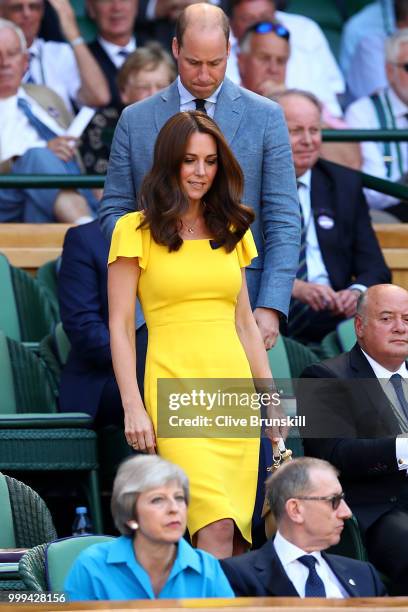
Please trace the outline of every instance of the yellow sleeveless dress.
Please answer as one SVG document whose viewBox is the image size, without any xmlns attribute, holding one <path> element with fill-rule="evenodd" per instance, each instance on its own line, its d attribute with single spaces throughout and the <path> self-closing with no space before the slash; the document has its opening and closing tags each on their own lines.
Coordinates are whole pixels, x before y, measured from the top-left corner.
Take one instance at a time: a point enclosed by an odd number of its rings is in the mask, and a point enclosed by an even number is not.
<svg viewBox="0 0 408 612">
<path fill-rule="evenodd" d="M 251 379 L 250 367 L 235 327 L 235 308 L 241 285 L 241 268 L 247 266 L 257 253 L 250 229 L 230 254 L 223 248 L 212 248 L 209 239 L 185 240 L 178 251 L 172 252 L 152 239 L 149 229 L 138 229 L 143 214 L 135 211 L 120 218 L 115 226 L 109 256 L 109 264 L 119 257 L 138 258 L 141 273 L 138 288 L 138 297 L 142 306 L 148 329 L 148 345 L 145 376 L 145 405 L 157 432 L 157 379 L 206 378 L 230 378 Z M 212 438 L 198 437 L 194 438 L 157 438 L 158 452 L 164 458 L 181 466 L 189 476 L 191 496 L 188 515 L 188 527 L 191 536 L 206 525 L 223 518 L 232 518 L 246 541 L 251 542 L 251 521 L 255 499 L 258 471 L 259 438 Z"/>
</svg>

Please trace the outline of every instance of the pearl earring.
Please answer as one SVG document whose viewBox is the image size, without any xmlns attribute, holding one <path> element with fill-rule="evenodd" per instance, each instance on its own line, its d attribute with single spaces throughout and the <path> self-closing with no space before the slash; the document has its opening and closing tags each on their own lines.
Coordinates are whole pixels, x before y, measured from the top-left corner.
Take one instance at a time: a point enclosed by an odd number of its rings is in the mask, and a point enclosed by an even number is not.
<svg viewBox="0 0 408 612">
<path fill-rule="evenodd" d="M 134 520 L 132 520 L 128 522 L 128 525 L 131 530 L 135 531 L 139 528 L 139 524 Z"/>
</svg>

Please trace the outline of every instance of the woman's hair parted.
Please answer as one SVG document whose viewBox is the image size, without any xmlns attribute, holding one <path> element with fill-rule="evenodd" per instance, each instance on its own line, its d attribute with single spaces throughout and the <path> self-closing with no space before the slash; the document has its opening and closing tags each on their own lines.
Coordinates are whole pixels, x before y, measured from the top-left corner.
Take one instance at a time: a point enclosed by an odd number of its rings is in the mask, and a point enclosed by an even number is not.
<svg viewBox="0 0 408 612">
<path fill-rule="evenodd" d="M 187 196 L 181 186 L 180 172 L 189 139 L 196 132 L 208 134 L 214 138 L 217 146 L 217 172 L 211 187 L 205 196 L 205 205 L 203 213 L 207 229 L 216 243 L 225 248 L 227 252 L 232 251 L 248 229 L 255 216 L 253 210 L 241 203 L 244 182 L 242 170 L 216 123 L 204 113 L 196 111 L 179 112 L 169 119 L 160 131 L 155 144 L 153 165 L 150 171 L 144 178 L 139 195 L 139 208 L 145 213 L 141 227 L 148 226 L 155 241 L 168 247 L 169 251 L 178 250 L 184 242 L 179 233 L 181 216 L 187 212 L 189 204 Z"/>
</svg>

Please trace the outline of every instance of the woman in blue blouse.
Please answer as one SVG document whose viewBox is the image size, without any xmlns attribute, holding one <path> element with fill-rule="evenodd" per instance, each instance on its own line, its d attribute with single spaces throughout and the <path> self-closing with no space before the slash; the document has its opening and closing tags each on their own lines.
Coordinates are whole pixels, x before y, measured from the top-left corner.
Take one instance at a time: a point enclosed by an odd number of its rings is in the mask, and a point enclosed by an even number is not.
<svg viewBox="0 0 408 612">
<path fill-rule="evenodd" d="M 120 466 L 113 487 L 111 508 L 115 524 L 122 536 L 112 541 L 90 546 L 79 555 L 71 569 L 65 583 L 65 591 L 70 600 L 113 600 L 171 598 L 234 597 L 233 592 L 217 560 L 212 555 L 191 547 L 183 538 L 186 526 L 189 491 L 187 478 L 182 469 L 154 455 L 148 456 L 139 455 L 129 459 Z"/>
</svg>

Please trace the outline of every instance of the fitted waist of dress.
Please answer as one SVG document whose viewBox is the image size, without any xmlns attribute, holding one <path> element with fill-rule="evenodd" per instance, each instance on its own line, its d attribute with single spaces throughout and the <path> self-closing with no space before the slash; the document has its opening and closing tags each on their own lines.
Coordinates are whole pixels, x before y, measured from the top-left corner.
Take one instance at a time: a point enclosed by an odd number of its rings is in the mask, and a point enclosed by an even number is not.
<svg viewBox="0 0 408 612">
<path fill-rule="evenodd" d="M 205 319 L 201 317 L 196 319 L 192 319 L 186 320 L 185 319 L 175 320 L 175 319 L 151 322 L 147 316 L 146 321 L 149 331 L 156 328 L 165 327 L 195 327 L 199 325 L 207 326 L 208 325 L 232 325 L 235 329 L 235 320 L 232 318 L 211 318 Z"/>
</svg>

